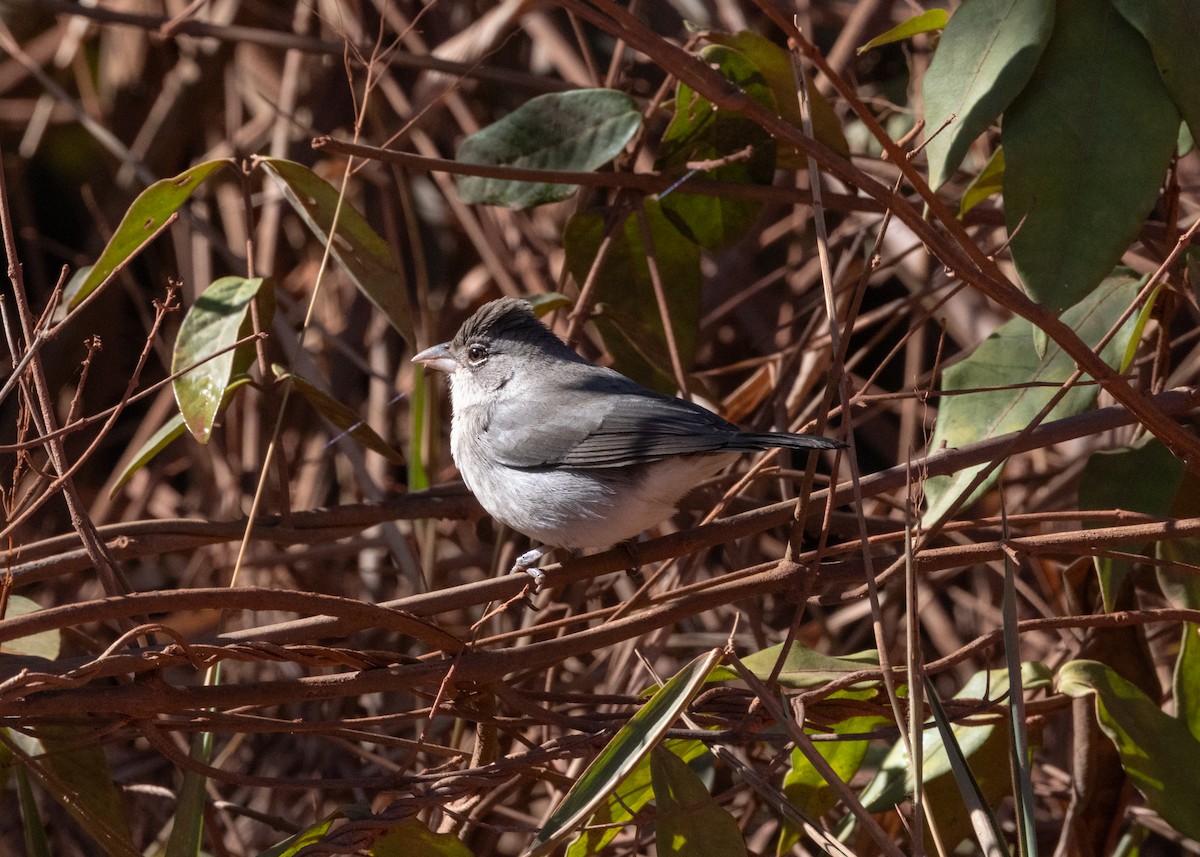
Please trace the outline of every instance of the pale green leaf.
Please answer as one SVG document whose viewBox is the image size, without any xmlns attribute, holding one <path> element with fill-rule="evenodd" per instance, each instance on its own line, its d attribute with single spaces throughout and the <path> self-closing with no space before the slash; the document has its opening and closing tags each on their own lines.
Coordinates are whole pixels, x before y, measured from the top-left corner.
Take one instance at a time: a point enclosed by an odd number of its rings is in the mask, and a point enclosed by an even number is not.
<svg viewBox="0 0 1200 857">
<path fill-rule="evenodd" d="M 642 118 L 632 98 L 624 93 L 608 89 L 584 89 L 567 92 L 550 93 L 533 98 L 503 118 L 463 140 L 455 158 L 462 163 L 520 168 L 583 172 L 595 170 L 618 155 L 641 127 Z M 578 188 L 574 185 L 518 181 L 470 176 L 456 177 L 459 195 L 467 203 L 526 208 L 569 198 Z"/>
</svg>

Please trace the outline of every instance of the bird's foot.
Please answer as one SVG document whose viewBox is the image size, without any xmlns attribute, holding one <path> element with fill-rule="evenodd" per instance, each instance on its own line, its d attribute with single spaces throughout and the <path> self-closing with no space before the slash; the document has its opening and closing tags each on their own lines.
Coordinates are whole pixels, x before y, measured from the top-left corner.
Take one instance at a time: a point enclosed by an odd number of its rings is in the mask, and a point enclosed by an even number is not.
<svg viewBox="0 0 1200 857">
<path fill-rule="evenodd" d="M 639 586 L 644 582 L 644 578 L 641 572 L 641 562 L 637 550 L 637 541 L 634 539 L 620 542 L 616 547 L 622 548 L 627 554 L 629 558 L 630 564 L 626 569 L 626 574 L 635 584 Z"/>
<path fill-rule="evenodd" d="M 542 545 L 520 555 L 516 560 L 510 573 L 526 573 L 533 579 L 532 587 L 535 594 L 539 591 L 545 579 L 545 574 L 536 566 L 543 557 L 553 552 L 555 548 L 548 545 Z"/>
</svg>

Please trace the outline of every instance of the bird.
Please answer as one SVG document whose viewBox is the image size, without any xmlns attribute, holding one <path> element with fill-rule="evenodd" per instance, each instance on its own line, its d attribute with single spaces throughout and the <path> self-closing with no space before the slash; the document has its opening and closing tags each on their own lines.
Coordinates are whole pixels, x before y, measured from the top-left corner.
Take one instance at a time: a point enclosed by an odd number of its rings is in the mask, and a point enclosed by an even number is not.
<svg viewBox="0 0 1200 857">
<path fill-rule="evenodd" d="M 777 448 L 827 450 L 846 446 L 835 439 L 791 433 L 745 431 L 696 403 L 651 390 L 615 371 L 580 356 L 537 319 L 530 302 L 506 296 L 483 305 L 463 323 L 452 340 L 425 349 L 412 358 L 413 362 L 448 374 L 451 400 L 451 454 L 463 481 L 491 517 L 541 544 L 518 557 L 511 571 L 530 574 L 537 592 L 545 578 L 537 566 L 543 557 L 559 548 L 573 553 L 586 548 L 606 548 L 631 539 L 675 514 L 679 500 L 706 479 L 712 478 L 743 453 Z"/>
</svg>

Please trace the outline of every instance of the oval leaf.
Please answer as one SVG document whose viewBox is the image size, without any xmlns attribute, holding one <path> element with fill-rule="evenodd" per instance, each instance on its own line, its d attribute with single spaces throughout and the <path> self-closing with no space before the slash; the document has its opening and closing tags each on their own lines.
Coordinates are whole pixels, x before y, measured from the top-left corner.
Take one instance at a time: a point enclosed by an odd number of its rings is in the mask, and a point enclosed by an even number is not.
<svg viewBox="0 0 1200 857">
<path fill-rule="evenodd" d="M 678 390 L 664 329 L 646 259 L 647 255 L 637 217 L 629 216 L 614 237 L 600 270 L 599 314 L 593 319 L 620 371 L 641 383 L 668 393 Z M 680 360 L 685 372 L 692 367 L 699 318 L 702 281 L 699 247 L 679 233 L 663 214 L 658 203 L 650 199 L 643 201 L 654 245 L 654 254 L 663 283 Z M 564 232 L 567 268 L 579 284 L 585 281 L 594 263 L 606 229 L 602 214 L 587 211 L 570 219 Z"/>
<path fill-rule="evenodd" d="M 1059 673 L 1058 682 L 1061 693 L 1078 698 L 1094 693 L 1099 724 L 1118 750 L 1123 768 L 1133 784 L 1143 795 L 1148 805 L 1179 832 L 1193 839 L 1200 839 L 1200 815 L 1195 811 L 1196 773 L 1200 768 L 1200 744 L 1183 720 L 1168 716 L 1139 688 L 1099 661 L 1077 660 L 1064 664 Z"/>
<path fill-rule="evenodd" d="M 1084 510 L 1118 509 L 1157 516 L 1168 516 L 1184 477 L 1186 466 L 1153 436 L 1148 436 L 1135 445 L 1117 450 L 1099 452 L 1091 456 L 1084 468 L 1079 487 L 1079 509 Z M 1110 612 L 1115 609 L 1116 596 L 1122 581 L 1133 568 L 1132 560 L 1097 555 L 1094 560 L 1100 583 L 1104 610 Z M 1139 554 L 1145 547 L 1145 543 L 1129 543 L 1116 548 L 1126 553 Z M 1096 522 L 1084 522 L 1086 527 L 1096 527 Z M 1145 474 L 1154 474 L 1154 478 L 1146 479 Z"/>
<path fill-rule="evenodd" d="M 748 655 L 743 660 L 743 666 L 764 682 L 773 676 L 781 687 L 800 690 L 812 689 L 843 678 L 849 674 L 877 668 L 879 664 L 878 652 L 874 649 L 843 656 L 831 656 L 813 650 L 798 643 L 793 642 L 777 675 L 775 670 L 784 647 L 781 643 Z M 737 673 L 726 667 L 719 667 L 710 676 L 710 681 L 725 681 L 737 678 Z M 855 690 L 878 685 L 878 681 L 873 680 L 854 685 Z"/>
<path fill-rule="evenodd" d="M 268 158 L 260 161 L 283 191 L 289 202 L 319 240 L 329 245 L 335 212 L 337 216 L 337 239 L 330 244 L 330 251 L 362 294 L 385 315 L 393 327 L 410 344 L 416 341 L 408 299 L 401 286 L 403 281 L 387 244 L 371 227 L 363 216 L 346 201 L 338 209 L 338 190 L 304 166 L 287 160 Z"/>
<path fill-rule="evenodd" d="M 656 843 L 658 856 L 679 855 L 689 857 L 737 857 L 748 853 L 738 824 L 734 817 L 713 798 L 704 783 L 688 764 L 672 753 L 662 748 L 656 748 L 651 752 L 650 763 L 656 808 Z"/>
<path fill-rule="evenodd" d="M 0 652 L 7 654 L 32 656 L 53 660 L 59 656 L 61 630 L 51 629 L 8 641 L 0 644 Z M 12 617 L 34 613 L 42 608 L 37 603 L 22 596 L 13 594 L 8 596 L 4 617 Z"/>
<path fill-rule="evenodd" d="M 757 32 L 745 30 L 734 34 L 715 32 L 706 33 L 706 38 L 713 43 L 726 46 L 739 52 L 758 69 L 773 95 L 781 117 L 797 128 L 803 127 L 791 55 L 783 48 Z M 849 157 L 849 146 L 836 113 L 829 101 L 818 89 L 810 86 L 811 117 L 814 137 L 844 157 Z M 807 164 L 807 158 L 801 150 L 780 143 L 777 155 L 777 164 L 780 169 L 803 169 Z"/>
<path fill-rule="evenodd" d="M 631 822 L 635 815 L 648 805 L 655 796 L 651 782 L 651 760 L 644 757 L 634 769 L 591 817 L 585 827 L 567 849 L 565 857 L 585 857 L 598 854 L 621 833 L 622 826 Z M 699 741 L 667 739 L 654 752 L 669 752 L 686 763 L 708 754 L 707 748 Z"/>
<path fill-rule="evenodd" d="M 194 364 L 201 363 L 175 380 L 174 389 L 176 400 L 189 431 L 202 443 L 207 443 L 216 417 L 221 408 L 234 373 L 235 352 L 231 350 L 205 362 L 200 363 L 238 340 L 249 315 L 249 307 L 263 282 L 263 278 L 224 277 L 211 284 L 190 308 L 181 325 L 172 360 L 172 372 L 178 372 Z"/>
<path fill-rule="evenodd" d="M 1061 0 L 1057 19 L 1070 24 L 1056 27 L 1031 80 L 1005 114 L 1002 132 L 1006 161 L 1004 183 L 1005 211 L 1014 262 L 1031 298 L 1056 312 L 1076 303 L 1100 283 L 1128 248 L 1154 205 L 1177 140 L 1180 116 L 1159 76 L 1147 43 L 1109 4 L 1087 0 Z"/>
<path fill-rule="evenodd" d="M 624 93 L 609 89 L 584 89 L 535 97 L 500 120 L 463 140 L 456 155 L 458 162 L 483 165 L 584 172 L 595 170 L 618 155 L 641 127 L 642 119 L 632 98 Z M 578 187 L 574 185 L 531 182 L 465 176 L 456 178 L 459 195 L 466 203 L 525 208 L 569 198 Z"/>
<path fill-rule="evenodd" d="M 1200 136 L 1200 76 L 1196 72 L 1196 56 L 1197 40 L 1200 36 L 1200 3 L 1195 0 L 1113 0 L 1112 4 L 1145 39 L 1150 46 L 1158 71 L 1175 104 L 1183 116 L 1194 137 Z"/>
<path fill-rule="evenodd" d="M 1024 428 L 1056 392 L 1055 386 L 1035 386 L 1062 383 L 1075 371 L 1075 362 L 1057 345 L 1049 342 L 1044 357 L 1038 357 L 1032 324 L 1020 317 L 1005 323 L 964 360 L 944 371 L 940 386 L 943 391 L 969 390 L 973 391 L 941 398 L 929 449 L 955 448 Z M 1126 270 L 1107 279 L 1101 286 L 1062 317 L 1089 346 L 1098 343 L 1136 296 L 1145 278 L 1136 279 Z M 946 476 L 932 477 L 926 481 L 926 522 L 937 520 L 952 508 L 984 464 Z M 1065 394 L 1048 417 L 1052 420 L 1078 413 L 1090 406 L 1098 395 L 1095 384 L 1081 383 Z M 1131 317 L 1100 354 L 1114 368 L 1119 362 L 1137 321 Z M 987 479 L 963 503 L 970 504 L 985 492 L 999 476 L 999 468 L 993 468 Z"/>
<path fill-rule="evenodd" d="M 970 146 L 998 118 L 1028 82 L 1049 39 L 1054 21 L 1054 0 L 965 0 L 946 26 L 922 85 L 928 141 L 925 150 L 928 158 L 930 187 L 936 189 L 954 173 Z"/>
<path fill-rule="evenodd" d="M 710 670 L 719 663 L 722 656 L 721 650 L 715 649 L 692 661 L 657 691 L 618 733 L 577 780 L 536 837 L 526 853 L 527 857 L 537 857 L 551 853 L 559 843 L 596 810 L 624 779 L 651 751 L 665 732 L 685 709 L 704 682 Z"/>
<path fill-rule="evenodd" d="M 658 170 L 684 172 L 694 162 L 730 160 L 704 172 L 709 179 L 736 184 L 768 184 L 772 181 L 776 165 L 776 143 L 758 124 L 735 112 L 718 109 L 707 99 L 682 83 L 677 88 L 674 117 L 663 136 L 656 166 Z M 705 249 L 718 250 L 737 242 L 754 223 L 762 209 L 762 202 L 714 195 L 670 193 L 660 197 L 663 212 L 681 233 Z M 773 112 L 779 112 L 775 97 L 762 71 L 743 52 L 721 45 L 712 45 L 700 52 L 703 60 L 752 98 Z"/>
<path fill-rule="evenodd" d="M 68 308 L 74 307 L 108 279 L 113 272 L 133 258 L 166 224 L 169 218 L 179 210 L 200 184 L 221 166 L 233 163 L 226 158 L 201 163 L 173 177 L 157 181 L 139 194 L 129 208 L 97 261 L 81 276 L 73 277 L 64 293 L 64 302 Z"/>
</svg>

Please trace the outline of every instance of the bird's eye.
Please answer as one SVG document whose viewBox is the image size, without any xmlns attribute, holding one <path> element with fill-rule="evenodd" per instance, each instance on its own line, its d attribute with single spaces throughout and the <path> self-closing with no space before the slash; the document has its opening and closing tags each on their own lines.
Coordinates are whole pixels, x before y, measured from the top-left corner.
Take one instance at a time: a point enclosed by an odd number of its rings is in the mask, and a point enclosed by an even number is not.
<svg viewBox="0 0 1200 857">
<path fill-rule="evenodd" d="M 467 356 L 469 361 L 474 365 L 480 364 L 486 360 L 488 356 L 488 351 L 486 347 L 480 344 L 471 344 L 467 350 Z"/>
</svg>

